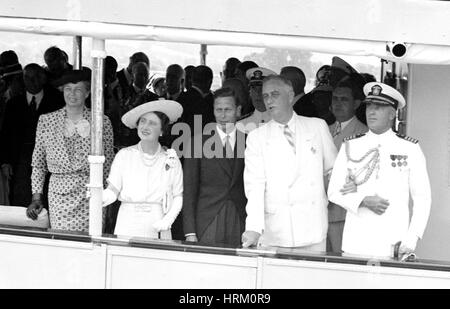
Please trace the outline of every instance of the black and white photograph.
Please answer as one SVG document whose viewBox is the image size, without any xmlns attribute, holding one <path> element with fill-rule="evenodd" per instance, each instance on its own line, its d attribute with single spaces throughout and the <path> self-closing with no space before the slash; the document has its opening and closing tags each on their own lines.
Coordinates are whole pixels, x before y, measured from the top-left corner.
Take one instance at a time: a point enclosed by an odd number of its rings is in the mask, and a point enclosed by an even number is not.
<svg viewBox="0 0 450 309">
<path fill-rule="evenodd" d="M 295 290 L 368 289 L 450 289 L 450 1 L 426 0 L 282 0 L 276 1 L 254 0 L 0 0 L 0 289 L 147 289 L 152 289 L 171 304 L 215 307 L 240 304 L 275 305 Z"/>
</svg>

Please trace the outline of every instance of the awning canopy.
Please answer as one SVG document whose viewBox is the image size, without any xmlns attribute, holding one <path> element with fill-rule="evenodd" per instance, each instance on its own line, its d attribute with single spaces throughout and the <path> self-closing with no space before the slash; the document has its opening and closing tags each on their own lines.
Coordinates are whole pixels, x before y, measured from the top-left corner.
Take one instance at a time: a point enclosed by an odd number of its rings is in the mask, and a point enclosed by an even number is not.
<svg viewBox="0 0 450 309">
<path fill-rule="evenodd" d="M 105 5 L 95 1 L 81 0 L 43 0 L 33 4 L 24 0 L 2 0 L 0 11 L 0 31 L 9 31 L 58 35 L 82 36 L 103 39 L 116 39 L 147 40 L 215 45 L 226 45 L 281 48 L 364 56 L 375 56 L 386 59 L 412 63 L 435 64 L 450 64 L 450 36 L 448 24 L 450 13 L 450 3 L 443 1 L 428 1 L 406 0 L 378 1 L 341 0 L 332 2 L 325 0 L 285 0 L 268 3 L 258 0 L 198 0 L 194 1 L 174 0 L 131 0 L 127 1 L 111 0 Z M 394 42 L 406 43 L 406 55 L 401 59 L 394 58 L 386 47 Z"/>
</svg>

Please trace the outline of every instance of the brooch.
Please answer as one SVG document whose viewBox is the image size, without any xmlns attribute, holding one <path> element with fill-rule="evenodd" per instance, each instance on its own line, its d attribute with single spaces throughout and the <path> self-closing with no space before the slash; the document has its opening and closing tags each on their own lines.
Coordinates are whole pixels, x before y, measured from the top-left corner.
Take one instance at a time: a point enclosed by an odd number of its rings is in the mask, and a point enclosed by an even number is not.
<svg viewBox="0 0 450 309">
<path fill-rule="evenodd" d="M 167 155 L 165 167 L 166 171 L 170 169 L 171 167 L 175 167 L 176 163 L 177 154 L 175 150 L 173 149 L 167 149 L 166 152 Z"/>
</svg>

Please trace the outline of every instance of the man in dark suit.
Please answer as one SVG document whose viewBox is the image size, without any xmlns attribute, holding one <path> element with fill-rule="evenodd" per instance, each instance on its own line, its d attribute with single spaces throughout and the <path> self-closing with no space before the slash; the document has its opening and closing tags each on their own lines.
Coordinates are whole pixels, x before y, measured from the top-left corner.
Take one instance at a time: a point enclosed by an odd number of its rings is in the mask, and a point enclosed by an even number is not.
<svg viewBox="0 0 450 309">
<path fill-rule="evenodd" d="M 2 167 L 3 173 L 12 180 L 11 189 L 11 204 L 15 206 L 28 206 L 31 201 L 31 161 L 34 147 L 37 124 L 40 115 L 52 112 L 64 106 L 64 101 L 62 93 L 50 86 L 44 86 L 46 83 L 46 73 L 44 69 L 37 64 L 33 63 L 28 65 L 24 69 L 24 81 L 26 94 L 14 97 L 8 101 L 6 110 L 4 128 L 2 132 L 1 140 L 2 150 L 0 154 L 0 162 Z"/>
<path fill-rule="evenodd" d="M 222 81 L 222 85 L 226 80 L 231 78 L 235 78 L 236 69 L 241 63 L 242 62 L 238 59 L 234 57 L 231 57 L 226 60 L 226 61 L 223 68 L 223 71 L 221 72 L 220 73 Z"/>
<path fill-rule="evenodd" d="M 147 89 L 147 86 L 149 82 L 149 74 L 150 74 L 148 65 L 144 62 L 138 62 L 133 65 L 132 70 L 133 81 L 131 86 L 129 86 L 127 91 L 123 91 L 123 93 L 128 93 L 128 98 L 124 94 L 123 104 L 121 107 L 121 111 L 122 115 L 137 106 L 150 101 L 158 100 L 159 98 L 156 94 Z M 140 140 L 137 134 L 137 129 L 130 129 L 121 123 L 120 131 L 120 135 L 118 143 L 120 148 L 126 147 L 137 144 Z"/>
<path fill-rule="evenodd" d="M 117 72 L 117 76 L 120 86 L 124 93 L 123 94 L 125 99 L 127 99 L 130 95 L 129 90 L 131 90 L 133 82 L 133 76 L 132 69 L 135 64 L 139 62 L 143 62 L 146 63 L 148 68 L 150 68 L 150 62 L 148 57 L 145 53 L 141 52 L 135 52 L 129 59 L 129 63 L 127 67 Z"/>
<path fill-rule="evenodd" d="M 199 134 L 202 132 L 194 130 L 195 128 L 202 129 L 208 123 L 214 122 L 213 103 L 213 97 L 210 90 L 213 79 L 213 72 L 208 66 L 198 65 L 194 70 L 191 89 L 181 94 L 177 100 L 183 107 L 183 113 L 179 122 L 187 123 L 191 130 L 191 135 Z M 201 116 L 201 127 L 199 122 L 195 127 L 194 124 L 195 116 Z"/>
<path fill-rule="evenodd" d="M 360 104 L 364 99 L 364 91 L 363 93 L 364 80 L 357 74 L 353 74 L 342 79 L 337 85 L 333 92 L 332 96 L 331 111 L 336 118 L 336 122 L 329 126 L 330 132 L 332 135 L 334 143 L 338 151 L 341 147 L 345 138 L 366 133 L 368 130 L 367 126 L 358 120 L 355 113 Z M 328 221 L 329 219 L 327 238 L 327 252 L 342 253 L 342 239 L 346 215 L 346 209 L 331 202 L 328 204 Z"/>
<path fill-rule="evenodd" d="M 245 209 L 246 201 L 243 180 L 245 141 L 245 134 L 237 130 L 235 124 L 240 114 L 241 106 L 238 98 L 230 88 L 221 88 L 214 93 L 214 112 L 216 124 L 207 127 L 208 134 L 194 137 L 191 142 L 192 150 L 191 154 L 185 156 L 184 167 L 184 189 L 183 212 L 184 233 L 187 241 L 200 242 L 207 244 L 240 246 L 240 235 L 244 231 L 246 214 Z M 200 156 L 195 155 L 200 152 Z"/>
<path fill-rule="evenodd" d="M 167 90 L 166 99 L 173 100 L 177 101 L 180 96 L 184 91 L 185 77 L 185 71 L 180 65 L 176 64 L 172 64 L 167 67 L 165 80 L 166 80 Z"/>
<path fill-rule="evenodd" d="M 44 59 L 46 66 L 47 82 L 52 86 L 56 88 L 59 83 L 59 79 L 68 71 L 72 71 L 73 67 L 68 61 L 67 54 L 62 50 L 56 46 L 52 46 L 46 50 L 44 54 Z"/>
</svg>

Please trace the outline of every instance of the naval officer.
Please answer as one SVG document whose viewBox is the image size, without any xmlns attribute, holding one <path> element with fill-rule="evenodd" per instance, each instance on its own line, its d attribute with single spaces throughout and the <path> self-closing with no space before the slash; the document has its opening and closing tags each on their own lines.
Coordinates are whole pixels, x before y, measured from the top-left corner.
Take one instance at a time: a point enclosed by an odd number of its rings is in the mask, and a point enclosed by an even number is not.
<svg viewBox="0 0 450 309">
<path fill-rule="evenodd" d="M 431 202 L 430 184 L 427 172 L 425 158 L 417 140 L 410 137 L 397 134 L 391 129 L 396 116 L 396 110 L 405 107 L 405 100 L 397 90 L 383 83 L 371 82 L 364 86 L 367 122 L 370 132 L 346 138 L 339 152 L 329 184 L 328 195 L 330 201 L 345 208 L 347 212 L 343 236 L 342 250 L 347 253 L 370 256 L 385 257 L 392 256 L 392 247 L 400 241 L 399 255 L 414 252 L 418 240 L 422 237 L 429 217 Z M 412 215 L 410 220 L 409 207 L 410 195 L 413 203 Z"/>
<path fill-rule="evenodd" d="M 249 69 L 246 73 L 246 76 L 249 81 L 249 93 L 251 101 L 255 109 L 252 113 L 244 116 L 237 122 L 236 127 L 239 130 L 247 134 L 253 130 L 265 124 L 270 121 L 271 117 L 269 112 L 266 108 L 262 95 L 262 89 L 263 79 L 268 76 L 272 75 L 276 75 L 276 73 L 268 69 L 259 67 Z"/>
</svg>

